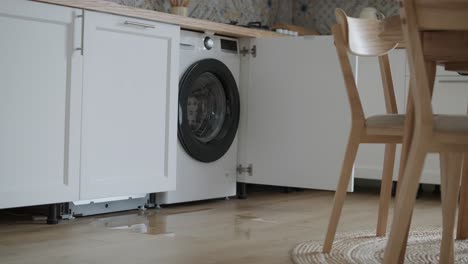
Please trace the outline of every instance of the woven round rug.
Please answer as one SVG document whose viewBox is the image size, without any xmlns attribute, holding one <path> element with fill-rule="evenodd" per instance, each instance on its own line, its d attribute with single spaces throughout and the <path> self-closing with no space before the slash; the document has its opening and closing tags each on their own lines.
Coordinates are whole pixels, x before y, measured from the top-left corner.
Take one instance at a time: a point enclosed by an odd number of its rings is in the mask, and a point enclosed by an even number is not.
<svg viewBox="0 0 468 264">
<path fill-rule="evenodd" d="M 322 253 L 322 249 L 323 241 L 309 241 L 298 244 L 291 252 L 292 261 L 296 264 L 329 263 L 337 264 L 346 263 L 367 264 L 382 263 L 385 247 L 387 243 L 387 238 L 380 238 L 375 236 L 375 231 L 357 232 L 347 233 L 337 236 L 334 242 L 332 250 L 330 254 Z M 419 229 L 410 232 L 405 259 L 405 264 L 410 263 L 439 263 L 439 257 L 441 237 L 441 229 Z M 455 241 L 455 263 L 468 263 L 468 239 L 461 241 Z"/>
</svg>

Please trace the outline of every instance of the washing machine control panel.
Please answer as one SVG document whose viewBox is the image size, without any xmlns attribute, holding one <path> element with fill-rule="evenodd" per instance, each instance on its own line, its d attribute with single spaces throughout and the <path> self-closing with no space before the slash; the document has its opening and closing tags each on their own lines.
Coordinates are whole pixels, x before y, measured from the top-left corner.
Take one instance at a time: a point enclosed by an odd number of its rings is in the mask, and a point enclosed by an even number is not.
<svg viewBox="0 0 468 264">
<path fill-rule="evenodd" d="M 211 50 L 212 49 L 214 45 L 214 40 L 210 37 L 208 36 L 204 38 L 204 46 L 207 50 Z"/>
<path fill-rule="evenodd" d="M 227 52 L 234 53 L 238 53 L 238 44 L 236 40 L 228 39 L 220 39 L 221 50 Z"/>
</svg>

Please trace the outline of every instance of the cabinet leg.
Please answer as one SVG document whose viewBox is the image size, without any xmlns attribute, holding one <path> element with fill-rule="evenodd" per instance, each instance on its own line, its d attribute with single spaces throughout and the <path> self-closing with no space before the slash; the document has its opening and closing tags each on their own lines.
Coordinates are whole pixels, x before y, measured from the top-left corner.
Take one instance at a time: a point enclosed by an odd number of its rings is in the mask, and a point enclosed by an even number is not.
<svg viewBox="0 0 468 264">
<path fill-rule="evenodd" d="M 146 203 L 145 208 L 151 209 L 156 208 L 157 208 L 156 199 L 156 193 L 151 193 L 150 192 L 149 197 L 147 201 L 147 205 Z"/>
<path fill-rule="evenodd" d="M 421 184 L 419 184 L 419 187 L 417 193 L 416 199 L 419 199 L 421 195 L 423 192 L 423 185 Z"/>
<path fill-rule="evenodd" d="M 295 190 L 291 187 L 283 187 L 283 192 L 286 193 L 290 193 L 294 191 Z"/>
<path fill-rule="evenodd" d="M 247 199 L 247 184 L 242 182 L 238 182 L 237 185 L 237 195 L 238 199 Z"/>
<path fill-rule="evenodd" d="M 392 188 L 391 193 L 392 197 L 395 197 L 398 183 L 397 181 L 393 181 L 392 184 Z"/>
<path fill-rule="evenodd" d="M 52 225 L 58 224 L 58 218 L 59 204 L 50 204 L 49 207 L 48 217 L 47 220 L 47 224 Z"/>
</svg>

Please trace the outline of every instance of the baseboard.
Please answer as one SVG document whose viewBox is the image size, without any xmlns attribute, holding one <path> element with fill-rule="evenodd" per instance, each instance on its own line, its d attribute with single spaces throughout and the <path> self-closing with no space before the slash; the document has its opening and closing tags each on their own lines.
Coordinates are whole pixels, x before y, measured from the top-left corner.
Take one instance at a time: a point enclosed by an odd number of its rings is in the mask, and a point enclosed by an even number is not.
<svg viewBox="0 0 468 264">
<path fill-rule="evenodd" d="M 363 179 L 368 179 L 381 180 L 382 174 L 382 169 L 380 168 L 359 167 L 355 167 L 354 177 L 356 178 Z M 439 172 L 434 171 L 430 170 L 424 170 L 421 179 L 420 183 L 429 184 L 440 184 L 440 176 Z M 398 172 L 396 171 L 393 178 L 395 180 L 397 180 L 398 176 L 397 177 Z"/>
</svg>

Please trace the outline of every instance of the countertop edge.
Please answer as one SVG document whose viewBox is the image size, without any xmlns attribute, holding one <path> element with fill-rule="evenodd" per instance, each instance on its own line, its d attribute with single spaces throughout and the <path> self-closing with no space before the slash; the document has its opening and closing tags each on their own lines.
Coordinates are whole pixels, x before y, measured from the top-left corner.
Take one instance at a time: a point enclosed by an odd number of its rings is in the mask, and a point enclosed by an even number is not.
<svg viewBox="0 0 468 264">
<path fill-rule="evenodd" d="M 216 34 L 234 37 L 260 38 L 273 37 L 280 37 L 285 36 L 272 31 L 266 31 L 241 27 L 204 20 L 180 16 L 157 11 L 149 10 L 126 6 L 111 2 L 100 0 L 32 0 L 32 1 L 63 6 L 88 10 L 118 15 L 126 16 L 143 19 L 171 24 L 179 25 L 182 29 L 186 29 L 207 32 L 212 32 Z"/>
</svg>

